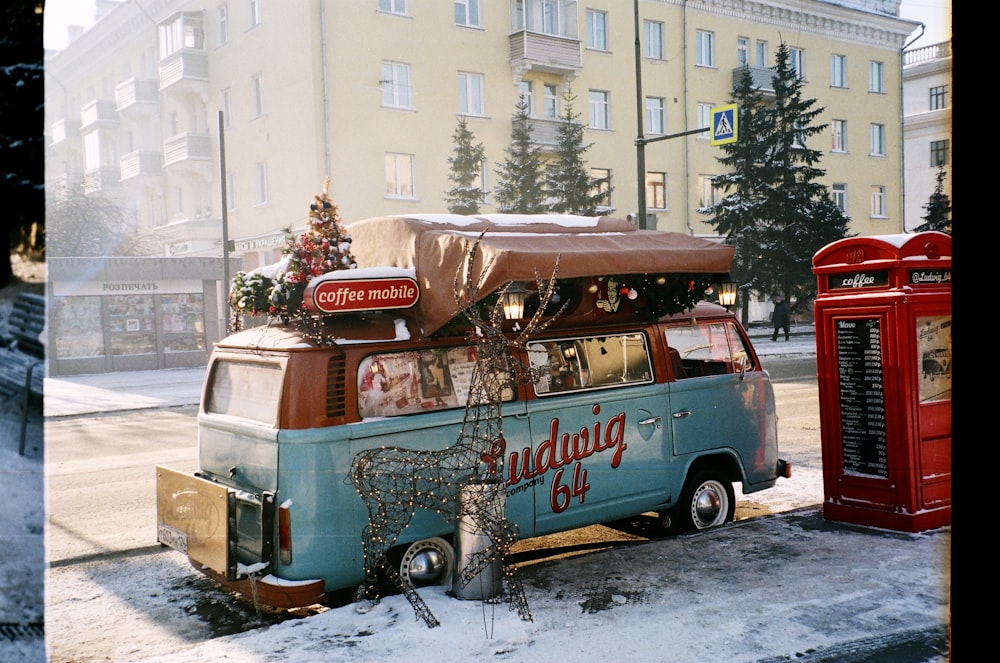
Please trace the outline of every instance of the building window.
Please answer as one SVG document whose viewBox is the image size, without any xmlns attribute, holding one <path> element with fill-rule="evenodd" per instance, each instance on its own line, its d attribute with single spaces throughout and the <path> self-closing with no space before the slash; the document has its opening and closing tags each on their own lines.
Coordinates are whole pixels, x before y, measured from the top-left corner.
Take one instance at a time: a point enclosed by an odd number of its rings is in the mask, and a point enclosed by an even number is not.
<svg viewBox="0 0 1000 663">
<path fill-rule="evenodd" d="M 644 49 L 643 53 L 646 58 L 660 60 L 664 60 L 664 28 L 663 23 L 654 21 L 645 20 L 643 24 L 644 36 Z"/>
<path fill-rule="evenodd" d="M 414 156 L 409 154 L 390 154 L 386 155 L 385 164 L 386 186 L 386 196 L 390 198 L 405 198 L 410 199 L 414 198 Z"/>
<path fill-rule="evenodd" d="M 527 109 L 526 109 L 529 116 L 534 116 L 534 105 L 533 82 L 522 80 L 519 84 L 519 97 L 526 103 Z"/>
<path fill-rule="evenodd" d="M 262 0 L 248 0 L 248 28 L 253 28 L 261 24 L 262 17 Z"/>
<path fill-rule="evenodd" d="M 459 113 L 464 115 L 485 116 L 484 105 L 484 89 L 483 76 L 480 74 L 462 73 L 460 72 L 458 76 L 459 100 Z"/>
<path fill-rule="evenodd" d="M 255 166 L 255 205 L 262 205 L 268 203 L 268 183 L 266 162 L 258 162 Z"/>
<path fill-rule="evenodd" d="M 800 80 L 804 80 L 806 76 L 805 63 L 805 54 L 803 48 L 789 48 L 789 65 L 792 71 L 794 71 Z"/>
<path fill-rule="evenodd" d="M 938 110 L 947 108 L 947 85 L 930 87 L 929 110 Z"/>
<path fill-rule="evenodd" d="M 875 123 L 870 126 L 870 154 L 873 156 L 886 156 L 885 135 L 885 125 Z"/>
<path fill-rule="evenodd" d="M 946 140 L 930 141 L 930 167 L 948 166 L 948 157 L 949 141 L 945 139 Z"/>
<path fill-rule="evenodd" d="M 883 62 L 871 61 L 869 64 L 869 92 L 882 94 L 885 93 L 885 68 Z"/>
<path fill-rule="evenodd" d="M 665 101 L 663 98 L 655 97 L 646 97 L 646 132 L 652 134 L 666 134 Z"/>
<path fill-rule="evenodd" d="M 543 95 L 544 117 L 549 118 L 554 118 L 558 117 L 558 99 L 559 97 L 556 84 L 543 84 Z"/>
<path fill-rule="evenodd" d="M 454 10 L 455 24 L 460 26 L 471 27 L 481 27 L 480 16 L 480 8 L 481 0 L 455 0 L 454 5 Z"/>
<path fill-rule="evenodd" d="M 607 12 L 586 9 L 586 44 L 587 48 L 597 50 L 608 51 L 607 36 Z"/>
<path fill-rule="evenodd" d="M 757 40 L 755 43 L 755 66 L 763 68 L 768 67 L 768 42 L 763 40 Z"/>
<path fill-rule="evenodd" d="M 847 152 L 847 120 L 842 120 L 834 119 L 831 124 L 832 132 L 832 151 L 839 153 Z"/>
<path fill-rule="evenodd" d="M 737 67 L 745 67 L 749 65 L 749 39 L 746 37 L 737 37 Z"/>
<path fill-rule="evenodd" d="M 719 202 L 719 191 L 713 185 L 714 175 L 699 175 L 700 198 L 699 203 L 700 207 L 708 207 L 717 205 Z"/>
<path fill-rule="evenodd" d="M 886 188 L 882 185 L 873 185 L 871 191 L 871 214 L 872 218 L 886 218 Z"/>
<path fill-rule="evenodd" d="M 230 88 L 226 88 L 221 91 L 220 106 L 223 116 L 223 125 L 226 130 L 232 128 L 232 96 Z"/>
<path fill-rule="evenodd" d="M 831 87 L 842 88 L 846 88 L 846 56 L 835 54 L 831 56 Z"/>
<path fill-rule="evenodd" d="M 714 33 L 706 31 L 698 30 L 696 33 L 696 65 L 700 66 L 715 67 L 714 46 Z"/>
<path fill-rule="evenodd" d="M 645 185 L 646 187 L 646 202 L 647 208 L 661 210 L 665 210 L 668 208 L 667 185 L 667 177 L 665 172 L 647 172 Z"/>
<path fill-rule="evenodd" d="M 251 77 L 251 118 L 258 118 L 264 114 L 262 79 L 260 73 Z"/>
<path fill-rule="evenodd" d="M 157 26 L 159 54 L 161 60 L 183 49 L 205 50 L 204 17 L 200 12 L 187 12 L 177 15 L 168 22 Z"/>
<path fill-rule="evenodd" d="M 711 112 L 714 104 L 710 103 L 700 102 L 697 105 L 697 128 L 702 129 L 711 127 Z M 711 131 L 702 131 L 696 135 L 698 140 L 709 140 Z"/>
<path fill-rule="evenodd" d="M 610 129 L 610 107 L 609 92 L 597 90 L 590 90 L 588 94 L 589 118 L 589 127 L 595 129 Z"/>
<path fill-rule="evenodd" d="M 834 183 L 832 186 L 832 199 L 835 206 L 843 212 L 847 213 L 847 184 L 841 183 Z"/>
<path fill-rule="evenodd" d="M 589 175 L 593 185 L 590 191 L 591 196 L 597 196 L 596 201 L 598 206 L 603 207 L 611 207 L 611 170 L 603 168 L 590 168 Z"/>
<path fill-rule="evenodd" d="M 217 45 L 222 46 L 229 42 L 228 19 L 228 9 L 226 4 L 221 4 L 216 11 L 216 23 Z"/>
<path fill-rule="evenodd" d="M 403 15 L 407 14 L 407 0 L 378 0 L 378 7 L 379 11 L 395 14 Z"/>
<path fill-rule="evenodd" d="M 382 71 L 381 83 L 382 91 L 382 106 L 397 108 L 412 108 L 412 102 L 411 97 L 412 91 L 409 66 L 404 64 L 388 62 L 382 62 Z"/>
</svg>

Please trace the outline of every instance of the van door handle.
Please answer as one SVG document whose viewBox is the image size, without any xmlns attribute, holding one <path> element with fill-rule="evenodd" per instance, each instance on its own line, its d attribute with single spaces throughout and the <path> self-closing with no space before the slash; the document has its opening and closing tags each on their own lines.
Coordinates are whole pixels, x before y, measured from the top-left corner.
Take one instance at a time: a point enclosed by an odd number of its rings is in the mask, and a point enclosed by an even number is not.
<svg viewBox="0 0 1000 663">
<path fill-rule="evenodd" d="M 656 416 L 645 419 L 638 421 L 639 425 L 654 425 L 659 423 L 661 418 L 659 416 Z"/>
<path fill-rule="evenodd" d="M 691 415 L 691 411 L 686 410 L 684 411 L 679 411 L 672 414 L 673 418 L 682 418 Z"/>
</svg>

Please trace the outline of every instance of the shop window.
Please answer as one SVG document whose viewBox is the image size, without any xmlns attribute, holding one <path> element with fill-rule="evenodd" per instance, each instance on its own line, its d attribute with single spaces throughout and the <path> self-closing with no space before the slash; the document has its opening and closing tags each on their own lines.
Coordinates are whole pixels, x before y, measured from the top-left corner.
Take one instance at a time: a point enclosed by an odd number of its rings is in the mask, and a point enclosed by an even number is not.
<svg viewBox="0 0 1000 663">
<path fill-rule="evenodd" d="M 116 295 L 108 298 L 109 323 L 109 332 L 112 356 L 117 356 L 153 353 L 157 351 L 156 338 L 154 299 L 153 295 Z"/>
<path fill-rule="evenodd" d="M 160 295 L 160 333 L 163 350 L 168 353 L 175 352 L 206 351 L 206 342 L 204 324 L 204 296 L 199 293 L 186 293 L 184 294 Z"/>
<path fill-rule="evenodd" d="M 55 354 L 57 359 L 100 357 L 105 356 L 101 301 L 101 296 L 82 296 L 78 297 L 55 298 L 52 307 L 52 318 L 55 329 Z"/>
</svg>

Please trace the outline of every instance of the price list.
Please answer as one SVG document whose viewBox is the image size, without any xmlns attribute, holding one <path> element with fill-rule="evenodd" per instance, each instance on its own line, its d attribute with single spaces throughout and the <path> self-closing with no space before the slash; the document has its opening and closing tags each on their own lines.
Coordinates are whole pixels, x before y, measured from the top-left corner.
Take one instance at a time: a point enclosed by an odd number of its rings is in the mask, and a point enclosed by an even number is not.
<svg viewBox="0 0 1000 663">
<path fill-rule="evenodd" d="M 868 475 L 887 477 L 886 411 L 884 394 L 880 318 L 837 320 L 836 331 L 843 465 L 845 471 Z"/>
</svg>

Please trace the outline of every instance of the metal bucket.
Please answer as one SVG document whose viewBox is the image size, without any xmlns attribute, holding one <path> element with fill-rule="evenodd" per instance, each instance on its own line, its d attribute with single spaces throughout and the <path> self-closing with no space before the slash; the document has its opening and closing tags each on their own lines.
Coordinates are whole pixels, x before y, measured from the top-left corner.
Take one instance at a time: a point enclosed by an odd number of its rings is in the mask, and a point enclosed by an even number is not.
<svg viewBox="0 0 1000 663">
<path fill-rule="evenodd" d="M 504 520 L 505 514 L 505 492 L 502 482 L 495 478 L 485 479 L 473 478 L 462 487 L 460 495 L 460 513 L 456 522 L 455 543 L 456 566 L 453 578 L 453 594 L 458 598 L 468 600 L 481 600 L 493 598 L 501 592 L 503 559 L 490 549 L 492 541 L 484 526 Z M 476 571 L 476 563 L 482 561 L 482 555 L 474 559 L 480 552 L 490 556 L 483 567 Z"/>
</svg>

